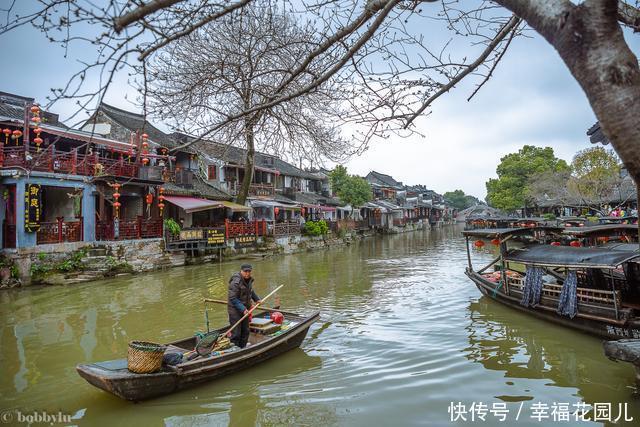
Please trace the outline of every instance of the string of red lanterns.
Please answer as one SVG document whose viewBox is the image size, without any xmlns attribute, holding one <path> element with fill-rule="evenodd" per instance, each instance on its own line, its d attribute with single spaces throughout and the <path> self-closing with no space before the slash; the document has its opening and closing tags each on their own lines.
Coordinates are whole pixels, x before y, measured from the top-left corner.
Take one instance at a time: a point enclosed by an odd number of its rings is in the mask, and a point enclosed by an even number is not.
<svg viewBox="0 0 640 427">
<path fill-rule="evenodd" d="M 119 218 L 119 208 L 121 207 L 121 203 L 119 201 L 120 193 L 118 192 L 121 185 L 118 183 L 113 183 L 115 184 L 110 184 L 112 188 L 114 188 L 113 198 L 114 200 L 113 204 L 114 210 L 114 218 Z"/>
<path fill-rule="evenodd" d="M 40 136 L 42 130 L 40 127 L 41 120 L 40 113 L 41 112 L 40 107 L 36 104 L 31 106 L 30 110 L 32 114 L 32 120 L 35 124 L 33 131 L 36 136 L 33 140 L 37 148 L 37 152 L 40 152 L 40 147 L 44 140 Z"/>
<path fill-rule="evenodd" d="M 163 187 L 159 187 L 158 204 L 159 212 L 161 219 L 163 216 L 163 210 L 165 206 L 164 201 L 164 197 L 163 192 L 164 194 L 164 189 Z"/>
<path fill-rule="evenodd" d="M 142 164 L 146 166 L 150 161 L 148 157 L 147 156 L 149 152 L 148 149 L 149 145 L 148 140 L 148 136 L 145 132 L 142 135 L 142 155 L 144 156 L 142 159 Z"/>
</svg>

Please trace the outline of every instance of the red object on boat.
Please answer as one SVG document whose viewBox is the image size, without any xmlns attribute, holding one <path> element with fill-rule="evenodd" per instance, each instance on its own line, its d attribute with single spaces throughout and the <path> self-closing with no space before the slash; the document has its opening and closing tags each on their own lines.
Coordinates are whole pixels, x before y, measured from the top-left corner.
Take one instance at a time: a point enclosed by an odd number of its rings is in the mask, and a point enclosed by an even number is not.
<svg viewBox="0 0 640 427">
<path fill-rule="evenodd" d="M 561 243 L 556 241 L 552 242 L 551 241 L 550 245 L 555 246 L 561 246 Z"/>
<path fill-rule="evenodd" d="M 282 313 L 280 312 L 272 312 L 270 316 L 271 320 L 276 324 L 282 324 L 284 320 L 284 317 Z"/>
<path fill-rule="evenodd" d="M 498 246 L 500 243 L 500 239 L 496 239 L 498 238 L 491 240 L 491 243 L 496 246 Z"/>
<path fill-rule="evenodd" d="M 474 242 L 475 247 L 482 247 L 486 244 L 481 240 L 478 240 Z"/>
<path fill-rule="evenodd" d="M 571 241 L 570 244 L 570 246 L 575 247 L 580 247 L 583 245 L 578 241 Z"/>
</svg>

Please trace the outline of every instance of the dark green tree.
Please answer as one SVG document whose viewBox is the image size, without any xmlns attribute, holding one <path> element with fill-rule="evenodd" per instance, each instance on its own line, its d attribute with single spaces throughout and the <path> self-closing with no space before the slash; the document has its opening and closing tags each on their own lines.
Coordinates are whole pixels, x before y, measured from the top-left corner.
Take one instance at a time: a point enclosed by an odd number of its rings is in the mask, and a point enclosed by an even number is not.
<svg viewBox="0 0 640 427">
<path fill-rule="evenodd" d="M 507 211 L 511 211 L 531 206 L 532 202 L 528 188 L 532 178 L 542 173 L 550 171 L 555 172 L 566 172 L 570 170 L 569 165 L 563 160 L 556 157 L 551 147 L 539 147 L 526 145 L 516 153 L 511 153 L 503 157 L 496 170 L 498 178 L 489 180 L 486 184 L 487 192 L 487 202 L 493 207 Z"/>
<path fill-rule="evenodd" d="M 346 167 L 338 165 L 330 172 L 329 177 L 333 194 L 337 194 L 343 187 L 345 183 L 349 177 Z"/>
<path fill-rule="evenodd" d="M 444 197 L 445 201 L 455 208 L 459 210 L 463 210 L 476 204 L 479 202 L 475 197 L 465 194 L 463 190 L 458 189 L 453 191 L 444 193 Z"/>
</svg>

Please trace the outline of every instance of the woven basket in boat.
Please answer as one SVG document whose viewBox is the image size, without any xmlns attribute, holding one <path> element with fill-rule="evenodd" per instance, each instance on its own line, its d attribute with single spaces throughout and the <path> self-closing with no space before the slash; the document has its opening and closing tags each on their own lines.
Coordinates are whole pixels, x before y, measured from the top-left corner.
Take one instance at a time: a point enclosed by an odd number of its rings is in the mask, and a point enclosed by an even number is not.
<svg viewBox="0 0 640 427">
<path fill-rule="evenodd" d="M 145 373 L 151 373 L 159 371 L 162 366 L 163 356 L 166 346 L 150 342 L 136 341 L 130 341 L 128 348 L 128 368 L 131 372 L 144 374 Z"/>
</svg>

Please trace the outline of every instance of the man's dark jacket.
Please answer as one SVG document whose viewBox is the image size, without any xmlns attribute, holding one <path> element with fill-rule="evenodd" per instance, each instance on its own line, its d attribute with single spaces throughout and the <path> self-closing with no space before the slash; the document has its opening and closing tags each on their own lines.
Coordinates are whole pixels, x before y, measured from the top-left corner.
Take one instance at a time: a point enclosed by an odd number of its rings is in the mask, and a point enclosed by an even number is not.
<svg viewBox="0 0 640 427">
<path fill-rule="evenodd" d="M 253 291 L 252 286 L 255 279 L 251 278 L 247 281 L 244 280 L 239 272 L 235 272 L 229 280 L 228 295 L 228 311 L 230 315 L 242 315 L 245 309 L 250 309 L 252 301 L 258 301 L 259 299 L 258 295 Z"/>
</svg>

